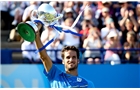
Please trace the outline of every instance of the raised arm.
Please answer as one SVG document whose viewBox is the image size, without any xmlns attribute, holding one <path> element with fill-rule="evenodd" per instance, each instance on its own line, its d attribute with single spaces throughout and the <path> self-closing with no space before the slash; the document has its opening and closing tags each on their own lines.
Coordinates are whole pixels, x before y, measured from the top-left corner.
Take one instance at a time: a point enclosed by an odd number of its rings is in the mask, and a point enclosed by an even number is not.
<svg viewBox="0 0 140 90">
<path fill-rule="evenodd" d="M 121 13 L 124 13 L 124 15 L 122 19 L 118 22 L 121 29 L 122 30 L 124 31 L 125 29 L 125 23 L 128 18 L 128 10 L 125 11 Z"/>
<path fill-rule="evenodd" d="M 41 51 L 40 50 L 39 54 L 42 62 L 46 71 L 47 71 L 48 73 L 51 68 L 53 63 L 52 62 L 50 58 L 47 54 L 45 49 Z M 40 31 L 36 32 L 36 39 L 35 40 L 36 48 L 39 49 L 42 47 L 43 47 L 43 45 L 40 38 L 40 33 L 38 32 Z M 39 23 L 38 24 L 38 25 L 39 31 L 42 25 Z"/>
<path fill-rule="evenodd" d="M 134 26 L 134 31 L 137 32 L 139 27 L 139 25 L 137 21 L 134 16 L 134 13 L 131 9 L 129 12 L 130 19 L 132 22 Z"/>
</svg>

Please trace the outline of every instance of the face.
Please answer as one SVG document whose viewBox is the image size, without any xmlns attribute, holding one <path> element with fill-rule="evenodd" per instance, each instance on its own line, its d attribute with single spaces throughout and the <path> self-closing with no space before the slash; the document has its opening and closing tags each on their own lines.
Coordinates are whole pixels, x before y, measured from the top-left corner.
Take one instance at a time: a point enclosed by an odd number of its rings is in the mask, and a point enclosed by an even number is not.
<svg viewBox="0 0 140 90">
<path fill-rule="evenodd" d="M 77 69 L 79 60 L 77 57 L 76 51 L 70 50 L 64 52 L 64 56 L 63 63 L 67 71 L 68 70 L 69 71 Z"/>
<path fill-rule="evenodd" d="M 109 12 L 104 12 L 106 11 L 102 12 L 103 17 L 107 17 L 108 13 Z"/>
<path fill-rule="evenodd" d="M 65 25 L 71 27 L 73 23 L 73 20 L 72 19 L 68 19 L 65 21 Z"/>
<path fill-rule="evenodd" d="M 110 37 L 109 41 L 110 41 L 111 44 L 116 44 L 117 42 L 117 37 Z"/>
<path fill-rule="evenodd" d="M 134 41 L 134 37 L 132 35 L 128 34 L 127 37 L 127 41 L 129 42 Z"/>
<path fill-rule="evenodd" d="M 128 21 L 128 23 L 127 21 L 125 25 L 128 30 L 133 28 L 133 26 L 132 22 Z"/>
</svg>

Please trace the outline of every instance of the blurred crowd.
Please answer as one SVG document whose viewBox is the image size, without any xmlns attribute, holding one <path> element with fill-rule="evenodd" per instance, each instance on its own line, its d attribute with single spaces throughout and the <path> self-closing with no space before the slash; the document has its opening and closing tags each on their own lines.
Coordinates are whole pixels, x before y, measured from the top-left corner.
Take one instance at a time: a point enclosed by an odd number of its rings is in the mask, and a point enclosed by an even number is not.
<svg viewBox="0 0 140 90">
<path fill-rule="evenodd" d="M 64 46 L 69 45 L 73 45 L 77 47 L 78 48 L 82 48 L 86 50 L 80 51 L 80 59 L 82 63 L 93 64 L 109 63 L 113 64 L 136 63 L 140 63 L 140 51 L 138 50 L 134 50 L 130 51 L 127 49 L 139 49 L 140 47 L 140 2 L 136 1 L 129 2 L 125 1 L 106 1 L 101 1 L 65 1 L 67 2 L 59 1 L 50 1 L 52 2 L 46 1 L 6 1 L 0 2 L 1 4 L 0 8 L 1 10 L 1 29 L 4 30 L 10 30 L 8 42 L 17 41 L 22 42 L 21 48 L 22 50 L 31 49 L 35 49 L 34 42 L 28 42 L 23 40 L 19 35 L 16 30 L 16 26 L 21 22 L 24 22 L 32 20 L 31 14 L 32 10 L 37 10 L 38 7 L 43 3 L 47 3 L 53 6 L 57 12 L 63 14 L 63 18 L 59 20 L 59 25 L 71 26 L 77 17 L 87 4 L 89 7 L 85 9 L 83 13 L 78 22 L 74 28 L 74 32 L 76 32 L 84 35 L 81 37 L 76 36 L 68 33 L 64 33 L 62 32 L 58 38 L 46 48 L 47 50 L 52 49 L 56 50 L 61 50 Z M 44 45 L 56 35 L 56 33 L 52 28 L 48 27 L 43 27 L 41 30 L 41 39 Z M 25 59 L 24 63 L 34 63 L 32 62 L 38 63 L 40 62 L 39 57 L 32 53 L 25 51 L 23 51 L 23 56 Z M 56 52 L 54 51 L 46 51 L 51 58 L 54 64 L 55 63 L 61 63 L 61 55 L 60 51 Z M 106 51 L 92 50 L 89 49 L 106 49 Z M 113 50 L 111 49 L 125 49 L 123 50 Z"/>
</svg>

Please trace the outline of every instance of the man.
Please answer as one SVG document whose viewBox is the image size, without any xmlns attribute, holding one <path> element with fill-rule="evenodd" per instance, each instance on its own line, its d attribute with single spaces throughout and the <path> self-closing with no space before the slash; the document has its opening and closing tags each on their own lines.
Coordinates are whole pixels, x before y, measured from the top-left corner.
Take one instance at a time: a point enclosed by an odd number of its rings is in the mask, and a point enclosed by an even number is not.
<svg viewBox="0 0 140 90">
<path fill-rule="evenodd" d="M 62 51 L 62 60 L 63 58 L 62 63 L 63 63 L 65 67 L 65 71 L 67 72 L 63 72 L 56 67 L 52 62 L 50 58 L 47 54 L 45 49 L 40 52 L 39 53 L 40 57 L 45 68 L 44 73 L 47 77 L 50 82 L 51 88 L 90 88 L 94 87 L 94 84 L 90 81 L 85 79 L 78 75 L 77 66 L 78 68 L 79 58 L 79 50 L 74 46 L 66 46 Z M 41 48 L 43 45 L 40 39 L 40 35 L 39 31 L 37 32 L 36 33 L 36 37 L 35 41 L 37 49 Z M 41 28 L 41 24 L 39 23 L 38 22 L 38 26 L 39 30 Z"/>
</svg>

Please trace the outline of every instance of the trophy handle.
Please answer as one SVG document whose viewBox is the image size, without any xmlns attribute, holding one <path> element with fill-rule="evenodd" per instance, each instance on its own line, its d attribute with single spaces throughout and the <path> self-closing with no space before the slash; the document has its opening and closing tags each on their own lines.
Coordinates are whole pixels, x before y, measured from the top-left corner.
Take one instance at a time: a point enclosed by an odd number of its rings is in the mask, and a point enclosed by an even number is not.
<svg viewBox="0 0 140 90">
<path fill-rule="evenodd" d="M 35 32 L 39 31 L 38 30 L 38 26 L 37 28 L 38 24 L 37 23 L 30 21 L 25 22 L 32 27 Z"/>
</svg>

